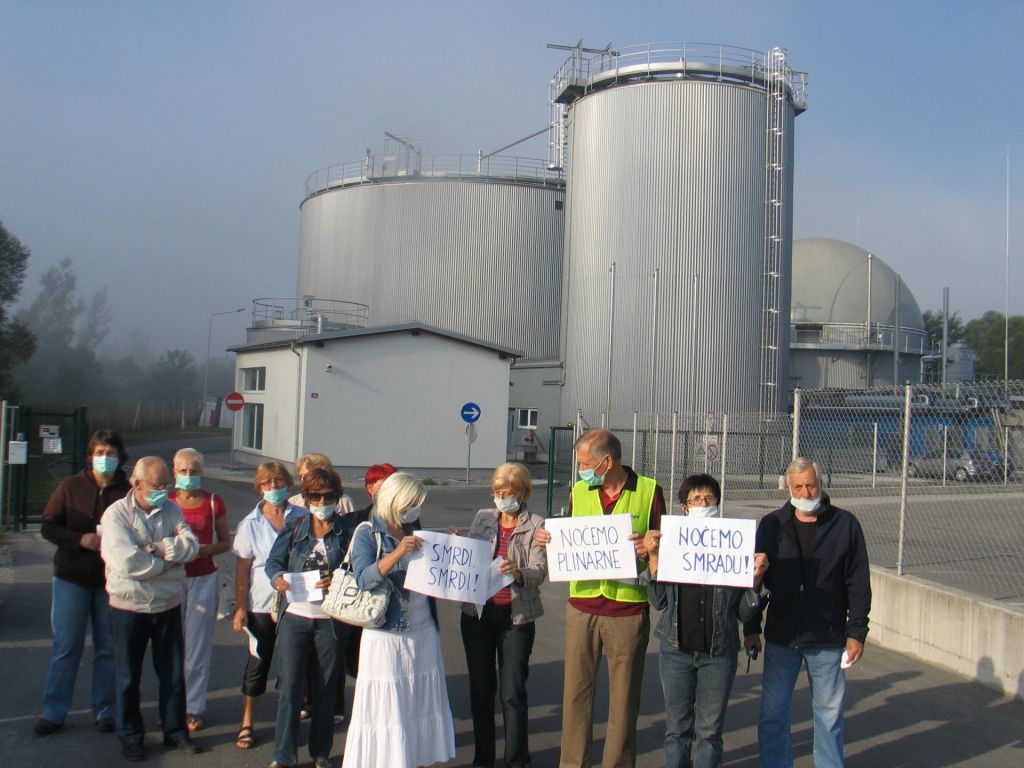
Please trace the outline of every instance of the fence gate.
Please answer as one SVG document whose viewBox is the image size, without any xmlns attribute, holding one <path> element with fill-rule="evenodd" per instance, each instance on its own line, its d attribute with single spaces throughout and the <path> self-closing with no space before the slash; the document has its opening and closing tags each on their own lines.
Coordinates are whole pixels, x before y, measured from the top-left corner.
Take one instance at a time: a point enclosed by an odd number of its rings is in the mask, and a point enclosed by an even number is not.
<svg viewBox="0 0 1024 768">
<path fill-rule="evenodd" d="M 89 436 L 85 407 L 62 409 L 25 406 L 14 411 L 11 433 L 17 439 L 22 439 L 28 442 L 28 464 L 11 466 L 10 479 L 9 514 L 15 530 L 23 530 L 30 525 L 38 525 L 55 483 L 85 468 L 85 454 Z"/>
</svg>

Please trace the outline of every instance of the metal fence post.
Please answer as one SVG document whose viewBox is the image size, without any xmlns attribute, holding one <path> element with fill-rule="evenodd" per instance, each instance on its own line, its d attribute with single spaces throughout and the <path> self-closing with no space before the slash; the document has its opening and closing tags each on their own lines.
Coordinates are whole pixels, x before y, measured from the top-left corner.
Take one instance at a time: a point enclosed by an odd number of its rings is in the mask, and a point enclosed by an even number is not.
<svg viewBox="0 0 1024 768">
<path fill-rule="evenodd" d="M 657 480 L 658 467 L 660 432 L 660 413 L 654 413 L 654 444 L 651 476 Z"/>
<path fill-rule="evenodd" d="M 676 439 L 677 441 L 677 430 L 678 412 L 673 410 L 671 420 L 671 437 L 669 493 L 670 497 L 675 487 L 675 470 L 677 454 Z"/>
<path fill-rule="evenodd" d="M 1003 483 L 1004 485 L 1008 484 L 1008 465 L 1009 457 L 1008 453 L 1009 447 L 1009 427 L 1004 427 L 1003 461 Z"/>
<path fill-rule="evenodd" d="M 557 459 L 556 427 L 550 427 L 548 466 L 547 500 L 547 517 L 551 517 L 553 498 L 553 492 L 555 473 L 555 467 Z"/>
<path fill-rule="evenodd" d="M 942 485 L 947 486 L 948 468 L 948 425 L 943 425 L 943 452 L 942 475 Z"/>
<path fill-rule="evenodd" d="M 897 561 L 897 572 L 900 576 L 904 575 L 904 554 L 908 483 L 908 471 L 911 420 L 912 386 L 908 384 L 905 388 L 903 433 L 902 458 L 902 470 L 900 504 Z"/>
<path fill-rule="evenodd" d="M 801 420 L 801 411 L 802 395 L 800 387 L 794 389 L 793 433 L 792 438 L 792 445 L 791 460 L 795 460 L 799 455 Z"/>
<path fill-rule="evenodd" d="M 724 413 L 722 419 L 722 439 L 720 459 L 721 459 L 720 468 L 720 480 L 721 498 L 719 499 L 720 507 L 724 508 L 724 500 L 726 484 L 726 466 L 728 431 L 729 413 Z"/>
<path fill-rule="evenodd" d="M 631 465 L 635 471 L 636 463 L 637 439 L 638 429 L 638 412 L 634 411 L 633 414 L 632 437 L 632 446 Z"/>
<path fill-rule="evenodd" d="M 7 418 L 8 408 L 7 401 L 3 400 L 0 404 L 0 526 L 5 526 L 12 530 L 14 529 L 13 524 L 7 524 L 5 517 L 6 510 L 4 493 L 5 489 L 5 481 L 8 470 L 7 465 L 7 450 L 8 446 L 7 433 L 8 429 L 7 424 Z"/>
<path fill-rule="evenodd" d="M 873 423 L 873 441 L 872 464 L 872 488 L 876 488 L 878 448 L 878 425 L 877 421 Z"/>
</svg>

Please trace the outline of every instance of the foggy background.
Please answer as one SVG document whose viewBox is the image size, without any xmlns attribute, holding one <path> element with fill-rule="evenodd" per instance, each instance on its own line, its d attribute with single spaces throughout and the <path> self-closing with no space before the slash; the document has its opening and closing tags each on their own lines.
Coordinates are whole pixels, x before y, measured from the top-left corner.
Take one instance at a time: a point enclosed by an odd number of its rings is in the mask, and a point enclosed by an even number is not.
<svg viewBox="0 0 1024 768">
<path fill-rule="evenodd" d="M 131 355 L 149 375 L 169 350 L 186 350 L 202 377 L 210 313 L 247 309 L 213 320 L 211 377 L 230 383 L 231 356 L 223 348 L 243 341 L 253 297 L 295 295 L 300 207 L 307 175 L 330 164 L 360 160 L 367 148 L 382 149 L 385 131 L 422 139 L 424 154 L 488 152 L 547 125 L 548 82 L 568 53 L 545 49 L 548 42 L 598 47 L 654 42 L 708 42 L 755 48 L 786 47 L 792 68 L 809 72 L 809 110 L 796 120 L 795 237 L 832 236 L 870 249 L 901 274 L 923 309 L 940 307 L 942 286 L 952 286 L 951 309 L 967 320 L 1003 306 L 1006 154 L 1011 153 L 1011 315 L 1024 311 L 1016 220 L 1024 206 L 1024 103 L 1020 95 L 1019 45 L 1024 26 L 1024 4 L 1013 2 L 657 2 L 174 2 L 0 0 L 0 222 L 33 253 L 18 307 L 38 318 L 51 313 L 40 278 L 54 268 L 76 280 L 72 297 L 83 304 L 75 334 L 87 333 L 103 288 L 109 328 L 95 344 L 96 356 L 110 361 Z M 519 148 L 523 156 L 546 158 L 545 135 Z"/>
</svg>

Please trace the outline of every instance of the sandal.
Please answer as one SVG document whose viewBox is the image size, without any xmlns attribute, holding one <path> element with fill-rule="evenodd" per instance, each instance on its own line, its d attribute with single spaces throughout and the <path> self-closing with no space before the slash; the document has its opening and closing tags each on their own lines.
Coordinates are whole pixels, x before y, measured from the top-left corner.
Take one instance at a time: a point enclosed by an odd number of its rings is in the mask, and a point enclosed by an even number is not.
<svg viewBox="0 0 1024 768">
<path fill-rule="evenodd" d="M 242 750 L 246 750 L 250 749 L 254 746 L 253 729 L 251 726 L 242 726 L 236 738 L 236 748 Z"/>
<path fill-rule="evenodd" d="M 186 717 L 187 730 L 191 733 L 201 730 L 206 726 L 200 716 L 189 714 Z"/>
</svg>

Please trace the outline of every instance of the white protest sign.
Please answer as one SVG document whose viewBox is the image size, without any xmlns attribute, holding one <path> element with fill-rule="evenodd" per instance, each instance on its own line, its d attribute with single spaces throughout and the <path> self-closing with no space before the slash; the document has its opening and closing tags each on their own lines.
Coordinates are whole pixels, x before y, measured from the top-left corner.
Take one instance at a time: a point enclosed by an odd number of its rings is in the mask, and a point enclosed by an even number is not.
<svg viewBox="0 0 1024 768">
<path fill-rule="evenodd" d="M 667 514 L 661 518 L 661 536 L 659 550 L 657 580 L 667 582 L 744 587 L 752 587 L 754 578 L 754 559 L 756 520 L 708 518 L 692 518 Z"/>
<path fill-rule="evenodd" d="M 410 557 L 406 572 L 405 588 L 429 596 L 449 600 L 481 604 L 486 602 L 490 594 L 491 553 L 492 543 L 487 541 L 429 531 L 416 531 L 415 535 L 425 541 L 420 551 Z"/>
<path fill-rule="evenodd" d="M 635 579 L 637 575 L 634 545 L 628 537 L 632 534 L 631 517 L 626 514 L 612 514 L 546 520 L 545 525 L 552 538 L 547 547 L 549 578 L 552 582 L 559 581 L 603 579 Z"/>
</svg>

